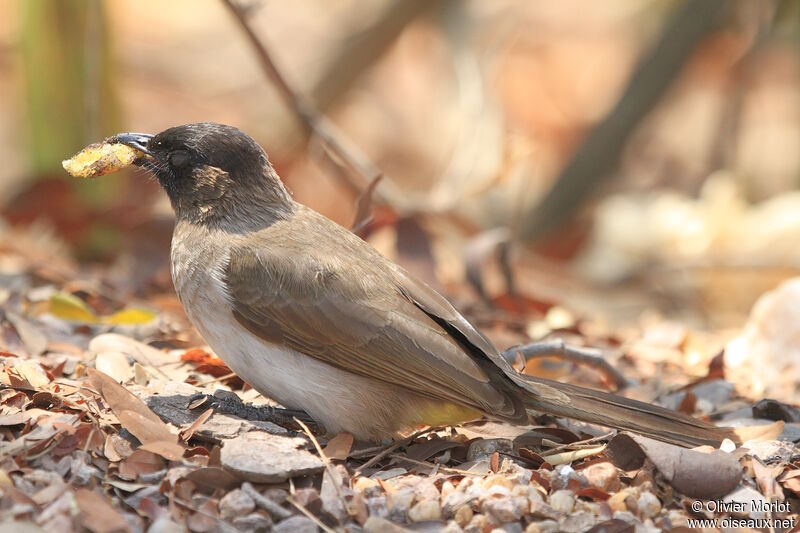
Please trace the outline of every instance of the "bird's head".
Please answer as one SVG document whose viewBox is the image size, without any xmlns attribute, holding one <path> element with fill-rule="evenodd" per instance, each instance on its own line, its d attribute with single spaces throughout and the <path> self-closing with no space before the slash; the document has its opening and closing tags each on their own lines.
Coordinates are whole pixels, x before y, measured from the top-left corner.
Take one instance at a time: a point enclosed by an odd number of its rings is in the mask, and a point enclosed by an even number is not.
<svg viewBox="0 0 800 533">
<path fill-rule="evenodd" d="M 214 223 L 237 216 L 250 218 L 277 217 L 292 207 L 292 201 L 273 169 L 263 149 L 250 137 L 235 127 L 215 123 L 205 122 L 172 127 L 155 135 L 136 133 L 120 133 L 108 141 L 123 143 L 143 153 L 134 163 L 153 173 L 167 193 L 178 217 L 198 222 Z"/>
</svg>

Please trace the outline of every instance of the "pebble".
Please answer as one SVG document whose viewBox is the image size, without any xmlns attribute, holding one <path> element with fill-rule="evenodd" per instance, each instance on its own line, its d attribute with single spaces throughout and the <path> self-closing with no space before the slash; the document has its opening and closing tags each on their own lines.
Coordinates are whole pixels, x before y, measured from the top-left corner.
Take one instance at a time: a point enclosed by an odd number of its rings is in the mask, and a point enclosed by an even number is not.
<svg viewBox="0 0 800 533">
<path fill-rule="evenodd" d="M 488 520 L 486 516 L 481 514 L 475 514 L 470 522 L 464 529 L 465 533 L 482 533 L 489 527 Z"/>
<path fill-rule="evenodd" d="M 250 514 L 255 508 L 255 503 L 250 496 L 240 489 L 236 489 L 227 493 L 219 502 L 218 506 L 221 517 L 226 520 L 230 520 L 235 517 Z"/>
<path fill-rule="evenodd" d="M 370 516 L 363 524 L 363 531 L 366 533 L 406 533 L 408 530 L 390 521 L 383 518 L 375 517 Z"/>
<path fill-rule="evenodd" d="M 647 491 L 643 491 L 637 500 L 637 504 L 638 510 L 643 517 L 648 518 L 656 517 L 661 510 L 661 503 L 657 497 L 651 492 Z"/>
<path fill-rule="evenodd" d="M 463 531 L 461 527 L 453 520 L 451 520 L 439 531 L 442 533 L 462 533 Z"/>
<path fill-rule="evenodd" d="M 507 453 L 513 453 L 513 445 L 511 440 L 499 438 L 500 439 L 478 439 L 472 442 L 469 447 L 467 453 L 467 461 L 475 461 L 485 457 L 491 456 L 494 452 Z"/>
<path fill-rule="evenodd" d="M 633 496 L 635 499 L 635 491 L 631 488 L 626 488 L 611 495 L 611 497 L 606 502 L 613 512 L 624 512 L 628 511 L 628 506 L 626 502 L 626 498 Z"/>
<path fill-rule="evenodd" d="M 597 522 L 597 517 L 592 513 L 585 511 L 580 511 L 578 512 L 570 513 L 559 522 L 559 529 L 567 533 L 579 533 L 590 530 Z"/>
<path fill-rule="evenodd" d="M 483 482 L 483 487 L 488 490 L 493 487 L 498 486 L 503 487 L 507 490 L 509 494 L 513 487 L 512 483 L 509 479 L 502 475 L 495 474 L 487 477 Z"/>
<path fill-rule="evenodd" d="M 448 480 L 443 483 L 440 493 L 441 499 L 443 501 L 452 493 L 456 490 L 455 484 Z"/>
<path fill-rule="evenodd" d="M 426 478 L 417 484 L 414 490 L 417 501 L 432 500 L 439 500 L 440 496 L 440 493 L 433 480 Z"/>
<path fill-rule="evenodd" d="M 575 504 L 574 494 L 568 490 L 559 490 L 551 494 L 549 501 L 550 506 L 557 511 L 564 513 L 571 513 Z"/>
<path fill-rule="evenodd" d="M 457 491 L 448 495 L 442 502 L 442 510 L 445 516 L 453 516 L 457 510 L 464 506 L 468 506 L 475 498 L 471 495 L 464 492 Z"/>
<path fill-rule="evenodd" d="M 473 511 L 470 505 L 462 505 L 457 509 L 453 515 L 453 518 L 459 526 L 464 527 L 472 520 L 473 516 Z"/>
<path fill-rule="evenodd" d="M 527 510 L 527 499 L 523 500 L 525 503 L 524 508 L 516 502 L 510 498 L 494 498 L 484 500 L 481 504 L 481 510 L 484 514 L 489 515 L 494 518 L 497 522 L 504 523 L 518 521 Z"/>
<path fill-rule="evenodd" d="M 354 489 L 359 492 L 363 492 L 369 489 L 376 487 L 381 487 L 378 481 L 370 478 L 364 477 L 360 477 L 355 480 Z"/>
<path fill-rule="evenodd" d="M 233 518 L 232 523 L 236 528 L 237 530 L 245 532 L 257 532 L 270 530 L 272 526 L 272 521 L 269 516 L 258 513 L 251 513 L 246 515 Z"/>
<path fill-rule="evenodd" d="M 409 487 L 403 487 L 392 492 L 387 495 L 387 501 L 389 516 L 390 519 L 395 521 L 402 522 L 406 520 L 410 508 L 414 499 L 415 494 L 413 489 Z"/>
<path fill-rule="evenodd" d="M 582 473 L 590 485 L 601 489 L 609 493 L 618 491 L 621 485 L 616 467 L 609 462 L 601 462 L 589 466 L 582 471 Z"/>
<path fill-rule="evenodd" d="M 278 523 L 272 530 L 273 533 L 318 533 L 319 530 L 317 525 L 310 519 L 304 516 L 298 515 L 294 515 Z"/>
<path fill-rule="evenodd" d="M 408 514 L 409 521 L 418 522 L 429 520 L 441 520 L 441 509 L 438 500 L 424 500 L 419 502 L 409 509 Z"/>
<path fill-rule="evenodd" d="M 557 533 L 560 529 L 559 523 L 554 520 L 542 520 L 544 521 L 533 522 L 529 524 L 525 530 L 525 533 Z"/>
</svg>

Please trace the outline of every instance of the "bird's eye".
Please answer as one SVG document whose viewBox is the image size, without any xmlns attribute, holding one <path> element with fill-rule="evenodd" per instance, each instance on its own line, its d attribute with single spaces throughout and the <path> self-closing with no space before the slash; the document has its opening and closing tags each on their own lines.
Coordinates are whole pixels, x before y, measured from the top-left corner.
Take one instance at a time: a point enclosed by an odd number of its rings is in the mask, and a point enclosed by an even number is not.
<svg viewBox="0 0 800 533">
<path fill-rule="evenodd" d="M 182 168 L 189 162 L 190 158 L 189 154 L 183 150 L 177 150 L 170 153 L 169 157 L 169 161 L 170 165 L 174 168 Z"/>
</svg>

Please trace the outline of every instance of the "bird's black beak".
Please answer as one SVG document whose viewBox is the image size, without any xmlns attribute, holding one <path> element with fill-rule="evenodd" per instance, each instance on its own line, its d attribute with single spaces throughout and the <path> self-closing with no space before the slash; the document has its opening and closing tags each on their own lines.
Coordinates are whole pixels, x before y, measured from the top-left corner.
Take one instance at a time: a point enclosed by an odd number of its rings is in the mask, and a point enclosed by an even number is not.
<svg viewBox="0 0 800 533">
<path fill-rule="evenodd" d="M 119 143 L 124 144 L 139 151 L 148 156 L 152 156 L 152 153 L 148 149 L 148 143 L 154 136 L 150 134 L 136 133 L 122 133 L 113 136 L 107 141 L 111 143 Z"/>
</svg>

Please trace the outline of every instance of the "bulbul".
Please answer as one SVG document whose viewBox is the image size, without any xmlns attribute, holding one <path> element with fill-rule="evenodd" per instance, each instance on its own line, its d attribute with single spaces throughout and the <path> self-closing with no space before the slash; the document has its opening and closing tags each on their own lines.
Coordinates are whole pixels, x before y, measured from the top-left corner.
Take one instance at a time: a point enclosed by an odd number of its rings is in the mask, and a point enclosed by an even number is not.
<svg viewBox="0 0 800 533">
<path fill-rule="evenodd" d="M 294 201 L 281 182 L 262 148 L 250 137 L 234 127 L 212 123 L 197 123 L 170 128 L 156 135 L 125 133 L 111 138 L 143 153 L 134 163 L 153 172 L 168 195 L 177 217 L 171 244 L 171 274 L 178 296 L 189 318 L 213 350 L 238 374 L 258 391 L 288 408 L 304 410 L 331 434 L 346 431 L 363 440 L 383 440 L 420 425 L 458 424 L 484 415 L 517 424 L 529 423 L 529 412 L 542 412 L 631 431 L 681 445 L 717 444 L 730 433 L 678 412 L 602 392 L 517 373 L 482 334 L 443 297 L 376 251 L 372 246 L 322 215 Z"/>
</svg>

